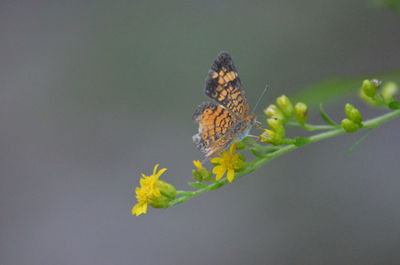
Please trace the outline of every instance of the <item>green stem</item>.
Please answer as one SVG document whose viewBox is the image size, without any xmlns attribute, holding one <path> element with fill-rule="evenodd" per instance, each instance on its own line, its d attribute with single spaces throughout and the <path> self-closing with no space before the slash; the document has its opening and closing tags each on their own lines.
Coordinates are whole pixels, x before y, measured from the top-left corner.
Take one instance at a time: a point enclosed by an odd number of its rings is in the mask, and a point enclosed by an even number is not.
<svg viewBox="0 0 400 265">
<path fill-rule="evenodd" d="M 338 128 L 338 126 L 328 125 L 316 125 L 305 123 L 307 124 L 302 125 L 296 122 L 292 121 L 288 121 L 287 124 L 287 125 L 291 126 L 300 127 L 304 129 L 309 131 L 324 130 L 329 130 L 333 129 Z"/>
<path fill-rule="evenodd" d="M 265 164 L 271 160 L 296 149 L 300 147 L 293 144 L 289 144 L 279 148 L 279 149 L 272 153 L 265 154 L 265 156 L 256 159 L 249 163 L 249 165 L 243 172 L 238 172 L 235 176 L 235 180 L 240 178 L 251 173 Z M 223 179 L 209 185 L 206 187 L 193 191 L 178 191 L 177 194 L 182 196 L 170 202 L 170 207 L 184 202 L 195 196 L 196 196 L 205 192 L 217 189 L 223 186 L 228 183 L 228 179 Z M 400 110 L 396 110 L 380 116 L 363 122 L 363 129 L 375 128 L 388 121 L 400 116 Z M 309 143 L 313 143 L 336 136 L 346 133 L 343 128 L 332 128 L 328 131 L 318 134 L 309 137 Z"/>
<path fill-rule="evenodd" d="M 400 115 L 400 110 L 396 110 L 391 112 L 390 112 L 378 117 L 363 122 L 364 128 L 374 128 L 380 125 L 385 122 L 393 119 Z"/>
<path fill-rule="evenodd" d="M 338 126 L 326 125 L 318 125 L 304 124 L 302 127 L 307 130 L 309 131 L 324 130 L 329 130 L 333 129 L 338 128 Z"/>
</svg>

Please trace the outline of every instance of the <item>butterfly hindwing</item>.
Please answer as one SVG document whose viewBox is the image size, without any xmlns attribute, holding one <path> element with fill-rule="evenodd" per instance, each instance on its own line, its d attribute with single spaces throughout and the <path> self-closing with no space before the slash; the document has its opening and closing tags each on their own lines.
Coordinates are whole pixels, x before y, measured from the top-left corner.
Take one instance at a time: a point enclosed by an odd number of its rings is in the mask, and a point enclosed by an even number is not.
<svg viewBox="0 0 400 265">
<path fill-rule="evenodd" d="M 198 122 L 199 126 L 199 130 L 197 134 L 193 136 L 193 140 L 197 148 L 208 156 L 224 148 L 229 144 L 232 139 L 230 136 L 231 130 L 234 126 L 235 122 L 235 119 L 231 113 L 226 109 L 220 105 L 208 102 L 203 102 L 196 110 L 193 115 L 193 119 Z"/>
</svg>

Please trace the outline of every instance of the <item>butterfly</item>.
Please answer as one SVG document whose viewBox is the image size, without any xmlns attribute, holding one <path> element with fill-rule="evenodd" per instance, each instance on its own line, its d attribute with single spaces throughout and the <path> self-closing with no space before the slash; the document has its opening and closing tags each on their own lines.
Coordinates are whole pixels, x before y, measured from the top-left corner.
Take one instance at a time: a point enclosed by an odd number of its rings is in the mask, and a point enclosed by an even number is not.
<svg viewBox="0 0 400 265">
<path fill-rule="evenodd" d="M 193 140 L 197 148 L 207 157 L 219 152 L 229 146 L 233 141 L 242 139 L 248 134 L 256 120 L 256 115 L 250 113 L 244 89 L 239 77 L 237 70 L 231 57 L 227 52 L 221 52 L 214 61 L 205 80 L 205 94 L 216 102 L 204 102 L 198 106 L 193 115 L 193 120 L 199 123 L 199 129 L 197 134 L 193 135 Z"/>
</svg>

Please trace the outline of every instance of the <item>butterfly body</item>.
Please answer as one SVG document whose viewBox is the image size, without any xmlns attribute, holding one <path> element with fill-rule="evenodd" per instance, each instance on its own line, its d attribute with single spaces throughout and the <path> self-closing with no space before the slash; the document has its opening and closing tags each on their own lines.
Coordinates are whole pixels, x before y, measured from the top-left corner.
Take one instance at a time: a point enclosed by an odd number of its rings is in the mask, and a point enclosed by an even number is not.
<svg viewBox="0 0 400 265">
<path fill-rule="evenodd" d="M 227 52 L 221 52 L 212 65 L 205 82 L 205 94 L 216 101 L 218 103 L 204 102 L 198 106 L 193 116 L 194 120 L 199 123 L 199 132 L 193 136 L 193 140 L 197 148 L 207 156 L 214 154 L 224 149 L 235 140 L 240 140 L 248 135 L 256 118 L 255 114 L 249 114 L 249 107 L 242 84 L 235 66 L 231 57 Z"/>
</svg>

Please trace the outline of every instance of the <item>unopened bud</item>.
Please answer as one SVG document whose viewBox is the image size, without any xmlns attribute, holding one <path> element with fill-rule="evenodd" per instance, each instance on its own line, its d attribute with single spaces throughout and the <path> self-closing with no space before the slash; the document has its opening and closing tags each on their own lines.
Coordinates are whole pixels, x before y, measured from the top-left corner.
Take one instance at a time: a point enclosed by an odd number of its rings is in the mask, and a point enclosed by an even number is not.
<svg viewBox="0 0 400 265">
<path fill-rule="evenodd" d="M 375 98 L 377 97 L 371 97 L 367 96 L 363 90 L 361 89 L 360 88 L 359 94 L 360 98 L 366 102 L 368 104 L 372 106 L 379 106 L 380 104 L 380 102 Z"/>
<path fill-rule="evenodd" d="M 198 182 L 205 181 L 210 181 L 212 178 L 212 172 L 203 167 L 203 166 L 199 160 L 197 160 L 193 161 L 193 163 L 196 168 L 192 170 L 193 177 L 195 181 L 200 181 Z"/>
<path fill-rule="evenodd" d="M 283 125 L 282 126 L 282 121 L 278 119 L 274 118 L 270 118 L 266 120 L 270 128 L 278 134 L 279 136 L 284 137 L 285 135 L 285 129 Z"/>
<path fill-rule="evenodd" d="M 149 204 L 155 208 L 165 208 L 169 207 L 169 202 L 174 199 L 176 198 L 176 190 L 174 186 L 173 185 L 161 180 L 157 180 L 156 184 L 156 188 L 160 191 L 161 196 L 150 196 L 149 199 Z"/>
<path fill-rule="evenodd" d="M 278 145 L 282 144 L 283 140 L 283 138 L 276 133 L 277 132 L 271 130 L 265 129 L 263 133 L 260 135 L 261 139 L 261 142 L 264 142 L 269 143 L 273 145 Z"/>
<path fill-rule="evenodd" d="M 295 105 L 295 112 L 296 120 L 299 124 L 304 125 L 306 123 L 307 119 L 307 105 L 305 103 L 299 102 Z"/>
<path fill-rule="evenodd" d="M 347 104 L 346 103 L 345 108 L 346 117 L 353 122 L 359 124 L 361 124 L 362 120 L 363 120 L 361 112 L 352 105 L 351 104 Z"/>
<path fill-rule="evenodd" d="M 292 117 L 294 113 L 294 109 L 292 104 L 290 100 L 287 96 L 283 95 L 279 97 L 278 97 L 276 101 L 276 102 L 278 106 L 282 111 L 285 116 L 288 117 Z"/>
<path fill-rule="evenodd" d="M 395 100 L 395 95 L 398 93 L 399 89 L 396 83 L 392 82 L 387 82 L 383 85 L 382 89 L 382 93 L 381 93 L 384 100 L 385 104 L 388 104 Z"/>
<path fill-rule="evenodd" d="M 371 97 L 375 96 L 377 89 L 379 86 L 379 81 L 375 79 L 373 80 L 364 80 L 361 88 L 365 95 L 369 97 Z"/>
<path fill-rule="evenodd" d="M 356 123 L 355 123 L 349 119 L 345 118 L 347 119 L 343 119 L 341 123 L 342 125 L 342 127 L 346 132 L 351 133 L 358 131 L 360 129 L 360 125 Z"/>
<path fill-rule="evenodd" d="M 264 112 L 267 116 L 271 118 L 275 118 L 281 120 L 285 119 L 284 118 L 284 116 L 283 112 L 276 106 L 277 105 L 271 104 L 264 110 Z"/>
</svg>

